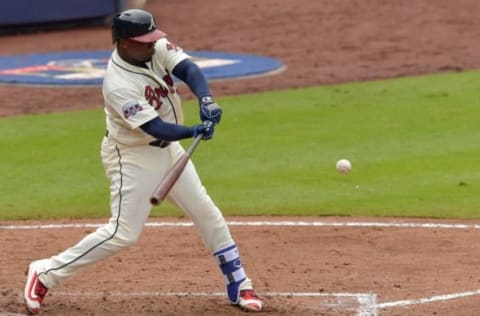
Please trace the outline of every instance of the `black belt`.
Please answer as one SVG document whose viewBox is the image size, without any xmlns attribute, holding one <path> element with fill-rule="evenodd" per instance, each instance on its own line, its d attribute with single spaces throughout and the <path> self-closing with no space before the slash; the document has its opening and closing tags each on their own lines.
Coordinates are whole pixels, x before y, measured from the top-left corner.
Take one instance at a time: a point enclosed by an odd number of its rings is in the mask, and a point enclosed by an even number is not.
<svg viewBox="0 0 480 316">
<path fill-rule="evenodd" d="M 164 148 L 170 145 L 170 142 L 162 140 L 156 140 L 149 143 L 150 147 L 151 146 L 157 147 Z"/>
<path fill-rule="evenodd" d="M 162 140 L 156 140 L 149 143 L 150 147 L 151 146 L 157 147 L 164 148 L 170 145 L 170 142 Z M 107 131 L 106 129 L 105 137 L 108 137 L 109 133 L 108 129 Z"/>
</svg>

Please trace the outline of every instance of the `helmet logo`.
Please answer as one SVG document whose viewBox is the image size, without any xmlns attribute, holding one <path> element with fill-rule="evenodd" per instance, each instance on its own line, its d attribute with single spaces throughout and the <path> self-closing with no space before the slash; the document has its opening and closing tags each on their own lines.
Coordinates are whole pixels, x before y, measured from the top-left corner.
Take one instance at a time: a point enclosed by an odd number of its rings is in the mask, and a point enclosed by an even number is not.
<svg viewBox="0 0 480 316">
<path fill-rule="evenodd" d="M 149 28 L 150 31 L 155 29 L 156 28 L 155 23 L 153 16 L 151 18 L 151 22 Z"/>
</svg>

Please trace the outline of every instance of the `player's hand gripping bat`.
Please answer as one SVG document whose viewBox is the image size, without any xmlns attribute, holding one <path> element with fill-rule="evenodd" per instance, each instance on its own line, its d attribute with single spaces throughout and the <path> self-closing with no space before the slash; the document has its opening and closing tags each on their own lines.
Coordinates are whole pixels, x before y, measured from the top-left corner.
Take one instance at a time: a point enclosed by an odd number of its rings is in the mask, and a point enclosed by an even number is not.
<svg viewBox="0 0 480 316">
<path fill-rule="evenodd" d="M 193 142 L 183 155 L 178 159 L 154 191 L 150 199 L 151 204 L 155 206 L 160 204 L 165 198 L 174 184 L 177 180 L 181 174 L 193 153 L 196 148 L 202 139 L 204 135 L 200 133 L 194 140 Z"/>
</svg>

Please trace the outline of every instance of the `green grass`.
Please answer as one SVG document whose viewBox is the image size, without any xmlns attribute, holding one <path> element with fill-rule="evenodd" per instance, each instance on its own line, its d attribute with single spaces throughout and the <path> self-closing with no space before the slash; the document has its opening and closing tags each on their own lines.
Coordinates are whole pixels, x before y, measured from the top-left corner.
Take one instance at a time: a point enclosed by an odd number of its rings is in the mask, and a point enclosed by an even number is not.
<svg viewBox="0 0 480 316">
<path fill-rule="evenodd" d="M 201 143 L 193 159 L 205 185 L 216 202 L 226 215 L 320 215 L 393 216 L 456 218 L 479 218 L 480 174 L 477 165 L 480 155 L 478 119 L 480 115 L 478 84 L 480 72 L 462 73 L 350 84 L 230 97 L 217 100 L 224 110 L 223 120 L 212 141 Z M 108 184 L 104 176 L 99 154 L 100 141 L 104 132 L 103 110 L 98 110 L 5 118 L 0 120 L 1 144 L 0 219 L 75 217 L 108 217 Z M 352 161 L 354 171 L 344 176 L 335 172 L 335 161 L 345 157 Z M 153 211 L 153 215 L 181 215 L 175 207 L 165 204 Z M 196 104 L 188 102 L 185 109 L 189 124 L 195 123 L 198 117 Z"/>
<path fill-rule="evenodd" d="M 0 171 L 3 176 L 0 182 L 0 208 L 1 218 L 39 218 L 81 216 L 89 217 L 109 214 L 107 196 L 108 184 L 103 174 L 99 151 L 99 141 L 104 133 L 104 121 L 99 110 L 81 112 L 61 113 L 32 116 L 24 116 L 2 119 L 0 125 L 1 136 L 0 147 L 1 162 Z"/>
</svg>

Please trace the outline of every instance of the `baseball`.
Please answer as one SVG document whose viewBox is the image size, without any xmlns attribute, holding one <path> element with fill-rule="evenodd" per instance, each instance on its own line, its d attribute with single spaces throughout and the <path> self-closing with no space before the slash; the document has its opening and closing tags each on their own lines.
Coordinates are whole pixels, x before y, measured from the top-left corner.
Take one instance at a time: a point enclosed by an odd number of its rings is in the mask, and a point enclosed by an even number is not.
<svg viewBox="0 0 480 316">
<path fill-rule="evenodd" d="M 349 160 L 345 159 L 341 159 L 337 161 L 336 166 L 336 170 L 340 173 L 344 174 L 350 172 L 352 168 L 351 162 Z"/>
</svg>

